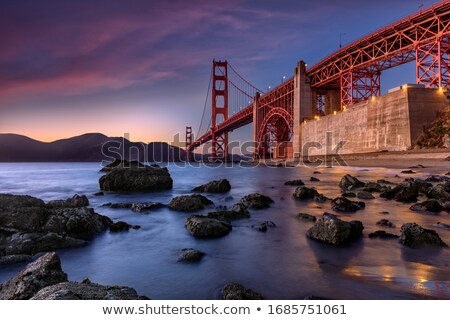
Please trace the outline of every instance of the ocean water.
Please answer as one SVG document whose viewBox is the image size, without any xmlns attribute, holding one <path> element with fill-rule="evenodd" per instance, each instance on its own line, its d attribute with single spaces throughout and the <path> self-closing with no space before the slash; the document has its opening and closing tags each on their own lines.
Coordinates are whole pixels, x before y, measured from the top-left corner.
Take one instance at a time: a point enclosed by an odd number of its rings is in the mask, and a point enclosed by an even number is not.
<svg viewBox="0 0 450 320">
<path fill-rule="evenodd" d="M 92 196 L 99 190 L 100 163 L 1 163 L 0 168 L 0 193 L 27 194 L 48 200 L 69 198 L 76 193 L 87 195 L 95 211 L 108 216 L 115 221 L 121 220 L 143 228 L 123 233 L 104 233 L 97 236 L 86 246 L 58 251 L 62 260 L 63 268 L 71 280 L 80 281 L 86 278 L 102 284 L 131 286 L 139 293 L 155 299 L 219 299 L 221 288 L 230 281 L 240 283 L 261 293 L 269 299 L 302 299 L 310 294 L 335 299 L 371 299 L 450 298 L 450 249 L 415 249 L 405 248 L 395 240 L 369 239 L 367 234 L 383 228 L 376 227 L 376 222 L 386 217 L 397 226 L 386 231 L 398 234 L 402 223 L 416 222 L 426 228 L 435 229 L 431 226 L 438 221 L 450 224 L 450 214 L 443 212 L 436 216 L 411 212 L 408 205 L 379 198 L 366 201 L 366 208 L 355 213 L 338 214 L 343 220 L 361 220 L 365 226 L 363 239 L 342 247 L 334 247 L 308 239 L 305 234 L 312 224 L 298 221 L 296 216 L 300 211 L 318 216 L 332 211 L 330 203 L 321 203 L 296 201 L 292 196 L 295 187 L 285 186 L 284 181 L 292 179 L 303 179 L 307 186 L 313 186 L 330 198 L 340 195 L 339 180 L 347 172 L 365 181 L 384 179 L 399 183 L 404 178 L 394 178 L 399 169 L 346 167 L 316 168 L 226 167 L 181 168 L 171 164 L 169 169 L 174 181 L 174 190 L 151 193 L 108 193 L 101 197 Z M 135 202 L 152 201 L 168 203 L 172 197 L 189 193 L 194 186 L 219 178 L 228 178 L 232 185 L 231 191 L 225 194 L 206 195 L 217 205 L 231 206 L 247 193 L 259 192 L 269 196 L 275 201 L 270 209 L 251 211 L 251 219 L 233 221 L 233 230 L 229 235 L 218 239 L 197 239 L 191 236 L 184 227 L 185 220 L 191 214 L 171 211 L 165 208 L 148 213 L 135 213 L 128 209 L 108 209 L 100 205 L 110 202 Z M 179 251 L 184 248 L 195 248 L 207 254 L 199 264 L 177 264 Z M 0 266 L 0 282 L 6 281 L 23 267 L 24 263 Z M 263 233 L 251 227 L 267 220 L 273 221 L 277 226 Z M 450 230 L 435 228 L 445 243 L 450 244 Z M 322 174 L 314 174 L 321 182 L 308 182 L 316 169 Z M 424 177 L 428 174 L 419 170 L 415 177 Z M 199 214 L 214 210 L 210 207 Z"/>
</svg>

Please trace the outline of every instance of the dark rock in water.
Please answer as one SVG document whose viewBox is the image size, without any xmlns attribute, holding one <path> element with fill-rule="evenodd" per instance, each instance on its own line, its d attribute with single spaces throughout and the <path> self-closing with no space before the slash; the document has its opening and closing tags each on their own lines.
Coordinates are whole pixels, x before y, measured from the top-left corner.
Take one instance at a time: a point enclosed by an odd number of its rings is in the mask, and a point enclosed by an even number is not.
<svg viewBox="0 0 450 320">
<path fill-rule="evenodd" d="M 404 170 L 400 172 L 403 174 L 414 174 L 417 173 L 412 170 Z"/>
<path fill-rule="evenodd" d="M 442 241 L 437 233 L 433 230 L 423 228 L 419 225 L 415 223 L 407 223 L 402 225 L 401 230 L 400 242 L 404 245 L 410 247 L 414 248 L 427 247 L 447 247 L 447 245 Z"/>
<path fill-rule="evenodd" d="M 380 214 L 390 214 L 390 212 L 386 211 L 381 211 Z"/>
<path fill-rule="evenodd" d="M 103 167 L 100 171 L 101 172 L 109 172 L 115 169 L 122 168 L 120 169 L 141 168 L 147 167 L 145 165 L 137 161 L 133 161 L 123 160 L 116 159 L 111 163 Z"/>
<path fill-rule="evenodd" d="M 446 182 L 442 183 L 439 183 L 433 186 L 429 189 L 427 193 L 427 197 L 431 199 L 436 199 L 442 202 L 445 202 L 450 201 L 450 182 Z"/>
<path fill-rule="evenodd" d="M 377 225 L 385 227 L 394 228 L 395 226 L 392 222 L 386 219 L 383 219 L 379 221 L 375 224 Z"/>
<path fill-rule="evenodd" d="M 434 213 L 438 213 L 444 210 L 444 208 L 438 201 L 434 200 L 428 200 L 423 202 L 414 204 L 410 208 L 410 210 L 415 211 L 426 211 Z"/>
<path fill-rule="evenodd" d="M 270 203 L 271 203 L 275 202 L 269 197 L 258 193 L 254 193 L 243 197 L 240 201 L 240 203 L 249 208 L 254 209 L 262 209 L 270 207 Z"/>
<path fill-rule="evenodd" d="M 148 202 L 144 203 L 133 203 L 131 207 L 131 210 L 135 212 L 139 212 L 155 210 L 161 208 L 165 207 L 165 205 L 161 203 L 153 202 Z"/>
<path fill-rule="evenodd" d="M 446 161 L 450 161 L 450 156 L 449 156 L 444 159 Z"/>
<path fill-rule="evenodd" d="M 376 181 L 378 182 L 376 183 L 381 184 L 395 184 L 387 180 L 383 179 L 380 179 Z"/>
<path fill-rule="evenodd" d="M 361 191 L 357 193 L 357 197 L 360 199 L 364 199 L 368 200 L 376 198 L 369 192 L 365 191 Z"/>
<path fill-rule="evenodd" d="M 290 180 L 285 182 L 285 185 L 296 186 L 303 186 L 304 184 L 304 182 L 302 180 L 298 179 L 296 180 Z"/>
<path fill-rule="evenodd" d="M 272 228 L 276 227 L 276 224 L 274 222 L 270 221 L 265 221 L 256 226 L 252 225 L 252 227 L 257 229 L 259 231 L 263 232 L 267 232 L 268 228 Z"/>
<path fill-rule="evenodd" d="M 448 172 L 444 175 L 450 176 L 450 172 Z"/>
<path fill-rule="evenodd" d="M 85 195 L 81 196 L 80 196 L 76 194 L 71 198 L 69 198 L 65 200 L 57 200 L 49 201 L 46 206 L 49 208 L 77 208 L 89 206 L 89 201 L 87 197 Z"/>
<path fill-rule="evenodd" d="M 303 186 L 301 186 L 296 188 L 293 195 L 295 199 L 300 200 L 309 200 L 313 199 L 320 202 L 323 202 L 329 199 L 324 196 L 324 195 L 319 193 L 317 190 Z"/>
<path fill-rule="evenodd" d="M 448 224 L 443 223 L 439 222 L 438 222 L 434 224 L 433 223 L 433 227 L 446 229 L 450 229 L 450 225 Z"/>
<path fill-rule="evenodd" d="M 133 203 L 105 203 L 107 204 L 103 204 L 102 207 L 108 207 L 114 209 L 130 209 L 132 207 Z"/>
<path fill-rule="evenodd" d="M 354 198 L 358 196 L 354 193 L 352 192 L 345 192 L 341 194 L 343 195 L 341 196 L 349 198 Z"/>
<path fill-rule="evenodd" d="M 314 171 L 313 174 L 320 174 L 322 173 L 318 171 Z"/>
<path fill-rule="evenodd" d="M 54 253 L 48 253 L 42 256 L 35 261 L 29 264 L 21 271 L 11 279 L 0 286 L 0 300 L 24 300 L 29 299 L 35 295 L 39 291 L 44 288 L 58 283 L 67 281 L 67 275 L 62 271 L 61 264 L 59 257 Z"/>
<path fill-rule="evenodd" d="M 365 203 L 360 201 L 352 201 L 344 197 L 339 197 L 332 200 L 332 204 L 335 205 L 331 208 L 334 210 L 344 212 L 353 212 L 361 209 L 365 207 Z"/>
<path fill-rule="evenodd" d="M 208 213 L 208 217 L 216 219 L 234 220 L 239 219 L 246 218 L 250 218 L 250 214 L 248 210 L 247 211 L 247 207 L 240 203 L 236 203 L 230 210 L 217 211 Z"/>
<path fill-rule="evenodd" d="M 336 216 L 328 213 L 324 213 L 322 217 L 307 231 L 307 236 L 314 239 L 334 245 L 340 245 L 357 239 L 362 236 L 362 232 L 364 228 L 362 222 L 358 221 L 353 221 L 347 222 L 340 219 Z"/>
<path fill-rule="evenodd" d="M 317 218 L 314 216 L 310 214 L 304 213 L 299 213 L 297 216 L 298 219 L 302 221 L 309 222 L 316 222 Z"/>
<path fill-rule="evenodd" d="M 222 193 L 227 192 L 231 190 L 231 186 L 229 181 L 226 179 L 222 179 L 218 180 L 215 180 L 194 188 L 192 191 L 197 192 L 218 193 Z"/>
<path fill-rule="evenodd" d="M 129 231 L 133 226 L 127 223 L 122 221 L 120 221 L 113 223 L 110 227 L 110 232 L 120 232 Z"/>
<path fill-rule="evenodd" d="M 427 182 L 441 182 L 450 181 L 450 178 L 445 176 L 434 175 L 430 175 L 424 180 Z"/>
<path fill-rule="evenodd" d="M 407 183 L 403 183 L 394 187 L 395 188 L 389 188 L 380 194 L 380 197 L 385 198 L 390 200 L 393 199 L 397 201 L 404 202 L 413 202 L 417 201 L 417 198 L 419 194 L 420 185 L 413 183 L 409 182 Z"/>
<path fill-rule="evenodd" d="M 231 224 L 227 221 L 206 217 L 208 216 L 193 215 L 188 218 L 185 224 L 187 229 L 194 237 L 205 238 L 215 238 L 224 236 L 228 234 L 232 229 Z"/>
<path fill-rule="evenodd" d="M 412 166 L 408 167 L 408 169 L 416 169 L 420 167 L 417 166 Z"/>
<path fill-rule="evenodd" d="M 205 253 L 191 248 L 186 248 L 181 250 L 178 262 L 183 262 L 188 263 L 199 262 L 205 255 Z"/>
<path fill-rule="evenodd" d="M 63 282 L 44 288 L 31 298 L 31 300 L 148 300 L 148 298 L 144 296 L 139 296 L 135 290 L 129 287 L 117 286 L 106 286 L 90 282 L 89 280 L 86 280 L 81 283 L 75 282 Z"/>
<path fill-rule="evenodd" d="M 173 182 L 167 168 L 159 168 L 150 166 L 146 166 L 142 168 L 116 168 L 106 174 L 99 179 L 100 189 L 108 191 L 158 191 L 172 189 Z"/>
<path fill-rule="evenodd" d="M 223 287 L 222 292 L 222 296 L 223 300 L 263 300 L 264 298 L 262 295 L 256 292 L 251 289 L 244 287 L 243 285 L 232 283 L 233 284 L 228 284 Z"/>
<path fill-rule="evenodd" d="M 346 174 L 341 180 L 339 184 L 340 187 L 345 190 L 353 190 L 359 188 L 361 188 L 365 186 L 365 183 L 364 183 L 355 177 L 351 176 L 350 174 Z"/>
<path fill-rule="evenodd" d="M 208 205 L 214 204 L 213 202 L 207 198 L 201 195 L 197 194 L 192 194 L 194 195 L 189 195 L 179 196 L 172 199 L 168 205 L 169 208 L 173 210 L 180 211 L 191 212 L 200 210 L 204 209 Z"/>
<path fill-rule="evenodd" d="M 394 234 L 388 233 L 387 232 L 382 230 L 379 230 L 369 234 L 368 237 L 371 238 L 389 239 L 398 239 L 399 237 L 399 236 Z"/>
<path fill-rule="evenodd" d="M 367 184 L 366 182 L 364 189 L 363 187 L 363 191 L 368 192 L 383 192 L 386 188 L 386 186 L 382 186 L 382 185 L 376 182 L 368 182 Z"/>
<path fill-rule="evenodd" d="M 320 182 L 320 179 L 314 177 L 310 177 L 310 181 L 313 182 Z"/>
<path fill-rule="evenodd" d="M 101 191 L 99 192 L 94 193 L 94 196 L 104 196 L 104 192 Z"/>
</svg>

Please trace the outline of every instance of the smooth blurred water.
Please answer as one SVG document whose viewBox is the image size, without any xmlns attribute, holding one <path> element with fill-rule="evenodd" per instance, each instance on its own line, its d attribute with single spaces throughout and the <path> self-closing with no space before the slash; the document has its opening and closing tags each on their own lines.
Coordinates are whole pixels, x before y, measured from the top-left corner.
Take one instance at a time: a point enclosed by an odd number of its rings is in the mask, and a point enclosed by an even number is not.
<svg viewBox="0 0 450 320">
<path fill-rule="evenodd" d="M 368 239 L 368 233 L 381 229 L 375 225 L 378 220 L 386 218 L 395 223 L 396 228 L 385 231 L 399 234 L 400 225 L 407 222 L 416 222 L 428 229 L 438 221 L 450 224 L 450 214 L 444 213 L 435 216 L 411 212 L 408 205 L 379 198 L 365 201 L 367 205 L 365 209 L 353 214 L 339 214 L 345 220 L 361 220 L 365 227 L 363 239 L 346 246 L 337 248 L 307 239 L 305 233 L 311 224 L 298 221 L 296 216 L 300 211 L 320 216 L 324 211 L 332 212 L 330 203 L 302 202 L 291 198 L 295 187 L 283 186 L 286 180 L 302 178 L 307 186 L 314 186 L 328 197 L 340 196 L 339 180 L 346 173 L 350 173 L 365 181 L 383 179 L 399 182 L 404 178 L 393 178 L 400 170 L 395 169 L 371 168 L 367 171 L 353 167 L 318 168 L 290 168 L 250 167 L 180 168 L 170 164 L 169 169 L 174 181 L 174 190 L 154 193 L 108 193 L 100 198 L 92 195 L 99 190 L 98 182 L 100 165 L 96 163 L 2 163 L 0 167 L 0 193 L 33 195 L 46 201 L 71 197 L 75 193 L 88 195 L 92 208 L 116 221 L 121 220 L 143 228 L 123 233 L 103 233 L 94 238 L 87 246 L 59 251 L 64 269 L 70 280 L 80 281 L 87 277 L 98 283 L 133 287 L 141 294 L 156 299 L 218 299 L 223 285 L 230 282 L 238 282 L 258 291 L 270 299 L 301 299 L 311 294 L 336 299 L 371 299 L 450 298 L 450 250 L 404 248 L 395 240 Z M 165 208 L 148 213 L 135 213 L 127 209 L 112 209 L 101 207 L 103 203 L 153 201 L 168 203 L 173 196 L 189 193 L 194 186 L 219 178 L 228 178 L 233 189 L 227 194 L 207 195 L 217 205 L 230 206 L 246 194 L 258 191 L 276 200 L 271 208 L 252 212 L 252 218 L 233 222 L 233 231 L 221 239 L 206 240 L 195 239 L 185 230 L 184 223 L 189 214 L 171 211 Z M 190 247 L 206 252 L 204 259 L 198 264 L 177 264 L 179 250 Z M 0 282 L 5 281 L 24 266 L 24 263 L 0 267 Z M 263 233 L 250 227 L 266 220 L 272 220 L 278 226 Z M 450 245 L 450 230 L 435 229 L 446 243 Z M 321 182 L 308 182 L 315 169 L 322 172 L 316 175 Z M 427 173 L 419 171 L 416 177 L 423 177 Z M 207 213 L 211 208 L 198 213 Z"/>
</svg>

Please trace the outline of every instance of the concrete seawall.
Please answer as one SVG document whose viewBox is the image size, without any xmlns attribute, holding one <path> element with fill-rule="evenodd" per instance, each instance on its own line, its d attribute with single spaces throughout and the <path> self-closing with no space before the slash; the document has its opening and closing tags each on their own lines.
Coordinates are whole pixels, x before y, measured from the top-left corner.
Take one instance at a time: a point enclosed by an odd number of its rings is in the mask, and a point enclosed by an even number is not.
<svg viewBox="0 0 450 320">
<path fill-rule="evenodd" d="M 332 136 L 332 142 L 331 149 L 342 140 L 346 142 L 343 148 L 338 151 L 342 154 L 365 153 L 383 151 L 403 151 L 412 146 L 415 140 L 420 134 L 425 126 L 429 125 L 436 119 L 437 113 L 450 103 L 443 89 L 428 89 L 411 86 L 402 86 L 385 95 L 356 104 L 346 110 L 322 117 L 318 120 L 310 120 L 301 124 L 301 146 L 319 143 L 322 147 L 313 147 L 308 149 L 309 155 L 322 155 L 326 153 L 326 143 L 327 131 Z"/>
</svg>

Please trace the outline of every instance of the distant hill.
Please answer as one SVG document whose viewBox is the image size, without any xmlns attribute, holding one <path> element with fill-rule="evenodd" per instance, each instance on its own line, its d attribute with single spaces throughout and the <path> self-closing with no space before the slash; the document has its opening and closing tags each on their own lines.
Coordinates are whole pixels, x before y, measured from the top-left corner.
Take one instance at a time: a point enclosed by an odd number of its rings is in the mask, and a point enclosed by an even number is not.
<svg viewBox="0 0 450 320">
<path fill-rule="evenodd" d="M 184 159 L 185 153 L 183 149 L 172 146 L 164 142 L 154 142 L 147 144 L 139 142 L 132 142 L 120 137 L 108 137 L 99 133 L 90 133 L 82 135 L 47 143 L 35 140 L 22 135 L 12 134 L 0 134 L 0 162 L 85 162 L 110 161 L 116 158 L 132 160 L 155 162 L 166 161 L 177 161 Z"/>
</svg>

